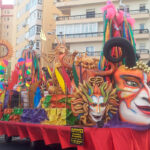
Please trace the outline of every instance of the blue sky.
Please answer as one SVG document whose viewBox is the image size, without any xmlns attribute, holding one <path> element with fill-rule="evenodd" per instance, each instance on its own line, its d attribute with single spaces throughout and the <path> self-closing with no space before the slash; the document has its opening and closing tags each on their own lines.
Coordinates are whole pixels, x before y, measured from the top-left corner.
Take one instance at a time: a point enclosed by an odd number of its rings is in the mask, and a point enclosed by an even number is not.
<svg viewBox="0 0 150 150">
<path fill-rule="evenodd" d="M 14 0 L 2 0 L 3 4 L 13 4 L 14 2 Z"/>
</svg>

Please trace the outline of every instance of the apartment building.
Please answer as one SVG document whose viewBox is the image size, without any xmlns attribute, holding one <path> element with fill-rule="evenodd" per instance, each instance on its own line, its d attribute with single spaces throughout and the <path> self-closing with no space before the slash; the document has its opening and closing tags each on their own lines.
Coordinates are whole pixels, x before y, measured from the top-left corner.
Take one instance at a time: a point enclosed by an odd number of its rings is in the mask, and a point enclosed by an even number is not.
<svg viewBox="0 0 150 150">
<path fill-rule="evenodd" d="M 14 6 L 12 5 L 4 5 L 2 2 L 2 0 L 0 0 L 0 40 L 4 40 L 8 41 L 11 45 L 13 42 L 13 31 L 12 33 L 13 19 L 14 15 L 13 14 Z M 0 57 L 5 56 L 6 56 L 8 52 L 6 47 L 1 45 L 0 48 Z M 8 69 L 6 73 L 6 77 L 7 79 L 10 74 L 11 60 L 9 60 L 9 61 Z"/>
<path fill-rule="evenodd" d="M 4 5 L 2 4 L 2 0 L 0 0 L 0 39 L 2 40 L 6 40 L 11 43 L 12 43 L 12 34 L 11 29 L 13 22 L 13 5 Z M 7 53 L 6 52 L 5 48 L 1 46 L 0 49 L 0 53 L 1 51 L 0 55 L 6 55 L 3 53 Z"/>
<path fill-rule="evenodd" d="M 40 40 L 40 36 L 42 21 L 42 0 L 16 0 L 15 3 L 15 18 L 16 20 L 14 24 L 15 32 L 16 33 L 15 37 L 16 37 L 14 42 L 15 42 L 16 55 L 16 59 L 20 57 L 23 50 L 29 47 L 29 40 L 31 45 L 31 43 L 32 43 L 34 47 L 33 48 L 37 51 L 35 52 L 40 53 L 40 47 L 41 43 Z"/>
<path fill-rule="evenodd" d="M 56 33 L 59 38 L 61 38 L 65 36 L 66 40 L 66 42 L 71 51 L 78 50 L 81 52 L 90 52 L 89 55 L 96 55 L 96 56 L 100 55 L 100 51 L 102 51 L 103 29 L 103 15 L 101 11 L 101 8 L 106 5 L 107 0 L 56 0 L 55 3 L 57 8 L 58 8 L 62 11 L 65 16 L 59 17 L 56 18 Z M 139 53 L 141 57 L 141 59 L 146 60 L 150 59 L 150 31 L 149 33 L 150 27 L 150 0 L 141 0 L 143 1 L 137 0 L 123 0 L 123 2 L 126 6 L 128 11 L 135 20 L 136 21 L 134 29 L 134 34 L 136 41 L 137 54 L 138 53 Z M 115 4 L 116 8 L 120 8 L 119 3 L 120 5 L 120 0 L 113 0 L 111 1 Z"/>
<path fill-rule="evenodd" d="M 15 28 L 15 34 L 16 32 L 14 43 L 16 51 L 16 56 L 15 54 L 14 61 L 16 61 L 21 55 L 23 50 L 30 47 L 28 46 L 33 43 L 33 50 L 35 50 L 40 57 L 42 52 L 47 54 L 47 53 L 52 50 L 52 43 L 54 42 L 55 38 L 55 34 L 52 34 L 55 32 L 56 28 L 55 19 L 55 15 L 61 14 L 61 12 L 57 10 L 54 4 L 53 0 L 16 0 L 15 3 L 15 15 L 16 13 L 14 26 Z M 40 36 L 41 30 L 42 29 L 44 35 L 45 33 L 46 40 L 42 40 Z M 41 58 L 41 62 L 43 63 L 42 56 Z"/>
</svg>

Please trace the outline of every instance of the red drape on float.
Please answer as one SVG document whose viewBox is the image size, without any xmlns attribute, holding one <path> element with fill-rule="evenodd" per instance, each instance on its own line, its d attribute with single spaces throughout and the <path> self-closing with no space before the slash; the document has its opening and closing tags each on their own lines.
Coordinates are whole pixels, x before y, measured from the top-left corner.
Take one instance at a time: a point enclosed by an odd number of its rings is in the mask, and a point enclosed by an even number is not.
<svg viewBox="0 0 150 150">
<path fill-rule="evenodd" d="M 79 146 L 73 145 L 70 144 L 70 131 L 71 127 L 69 126 L 61 126 L 43 125 L 39 124 L 21 123 L 10 122 L 0 121 L 0 135 L 4 135 L 5 134 L 9 136 L 20 136 L 20 138 L 25 138 L 30 137 L 31 141 L 44 140 L 46 145 L 57 143 L 60 143 L 62 147 L 63 148 L 76 147 L 80 150 L 150 150 L 150 132 L 149 130 L 145 131 L 136 131 L 131 129 L 123 128 L 92 128 L 84 127 L 84 134 L 85 138 L 84 141 L 85 141 L 83 146 Z"/>
</svg>

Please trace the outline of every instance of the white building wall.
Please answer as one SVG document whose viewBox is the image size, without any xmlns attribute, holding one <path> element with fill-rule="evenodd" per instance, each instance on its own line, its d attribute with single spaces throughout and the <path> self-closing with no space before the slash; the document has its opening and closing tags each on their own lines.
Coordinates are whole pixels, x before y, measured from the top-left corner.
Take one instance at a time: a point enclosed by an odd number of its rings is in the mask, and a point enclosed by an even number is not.
<svg viewBox="0 0 150 150">
<path fill-rule="evenodd" d="M 88 8 L 89 9 L 95 9 L 95 13 L 102 13 L 101 10 L 102 7 L 104 7 L 104 2 L 103 4 L 99 3 L 100 4 L 83 5 L 75 7 L 70 8 L 70 12 L 71 16 L 81 15 L 85 15 Z M 90 43 L 84 42 L 86 43 L 82 43 L 70 44 L 70 49 L 71 51 L 76 50 L 83 52 L 85 52 L 86 51 L 86 47 L 93 46 L 95 51 L 101 51 L 102 49 L 102 42 L 98 42 Z M 147 10 L 148 8 L 150 12 L 150 0 L 123 0 L 123 3 L 131 10 L 136 10 L 138 11 L 140 9 L 140 5 L 143 4 L 145 4 Z M 140 29 L 140 24 L 144 24 L 144 28 L 149 30 L 150 31 L 150 14 L 149 12 L 149 17 L 145 18 L 144 17 L 142 18 L 135 19 L 135 25 L 134 29 Z M 149 38 L 142 39 L 140 38 L 136 40 L 136 46 L 138 50 L 144 42 L 145 44 L 145 49 L 149 49 L 150 51 L 150 33 L 149 34 Z M 97 32 L 103 32 L 103 22 L 98 22 L 98 28 Z M 117 9 L 118 7 L 119 9 L 119 0 L 118 3 L 114 3 Z"/>
<path fill-rule="evenodd" d="M 101 13 L 101 9 L 99 9 L 103 6 L 101 5 L 92 5 L 88 6 L 90 5 L 86 6 L 88 5 L 84 6 L 76 7 L 71 8 L 71 14 L 72 16 L 77 15 L 82 15 L 86 14 L 86 10 L 89 9 L 95 9 L 96 14 L 97 13 Z"/>
<path fill-rule="evenodd" d="M 80 52 L 86 52 L 86 47 L 90 47 L 93 46 L 95 51 L 102 51 L 102 43 L 85 43 L 87 44 L 83 43 L 77 43 L 75 44 L 71 44 L 70 47 L 70 51 L 72 52 L 76 50 Z"/>
</svg>

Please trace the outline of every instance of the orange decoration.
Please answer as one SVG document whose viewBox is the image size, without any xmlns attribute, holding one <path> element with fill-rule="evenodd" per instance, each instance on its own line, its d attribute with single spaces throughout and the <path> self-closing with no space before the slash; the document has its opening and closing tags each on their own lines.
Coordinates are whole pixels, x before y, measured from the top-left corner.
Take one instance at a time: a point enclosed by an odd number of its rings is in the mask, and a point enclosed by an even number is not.
<svg viewBox="0 0 150 150">
<path fill-rule="evenodd" d="M 0 46 L 2 46 L 6 47 L 7 51 L 7 52 L 8 53 L 3 56 L 0 55 L 0 60 L 6 59 L 7 60 L 11 58 L 13 54 L 13 50 L 12 46 L 8 41 L 4 40 L 0 40 Z"/>
</svg>

